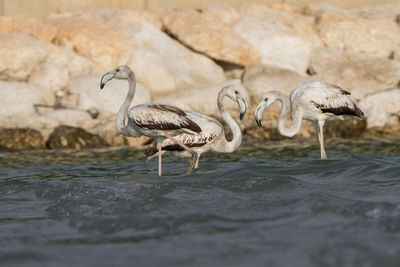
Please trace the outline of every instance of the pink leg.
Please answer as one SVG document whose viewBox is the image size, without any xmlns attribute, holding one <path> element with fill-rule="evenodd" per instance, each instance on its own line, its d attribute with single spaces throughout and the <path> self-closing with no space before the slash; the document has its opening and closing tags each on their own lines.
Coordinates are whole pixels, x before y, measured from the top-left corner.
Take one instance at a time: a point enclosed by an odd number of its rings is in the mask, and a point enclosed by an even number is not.
<svg viewBox="0 0 400 267">
<path fill-rule="evenodd" d="M 161 145 L 158 145 L 158 175 L 161 176 L 162 174 L 162 158 L 161 149 Z"/>
<path fill-rule="evenodd" d="M 191 159 L 191 163 L 189 168 L 187 172 L 187 174 L 190 174 L 192 171 L 193 167 L 194 167 L 198 157 L 198 154 L 190 148 L 178 140 L 176 139 L 172 136 L 164 132 L 164 134 L 165 136 L 173 141 L 179 145 L 187 151 L 192 155 Z"/>
</svg>

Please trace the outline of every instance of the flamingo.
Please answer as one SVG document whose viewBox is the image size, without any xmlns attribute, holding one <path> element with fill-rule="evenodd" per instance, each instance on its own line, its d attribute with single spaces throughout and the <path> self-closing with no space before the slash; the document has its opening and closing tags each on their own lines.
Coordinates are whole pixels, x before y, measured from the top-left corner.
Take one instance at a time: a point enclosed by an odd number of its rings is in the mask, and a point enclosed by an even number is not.
<svg viewBox="0 0 400 267">
<path fill-rule="evenodd" d="M 130 67 L 124 65 L 120 65 L 102 76 L 100 84 L 101 90 L 109 80 L 116 79 L 127 80 L 129 85 L 129 89 L 126 97 L 118 112 L 116 120 L 116 127 L 118 132 L 124 136 L 133 137 L 147 136 L 154 139 L 159 150 L 158 171 L 158 175 L 161 176 L 162 172 L 161 143 L 166 139 L 170 140 L 174 143 L 190 153 L 192 157 L 190 166 L 187 173 L 190 174 L 198 157 L 197 153 L 174 137 L 180 134 L 185 133 L 189 135 L 199 135 L 202 131 L 200 126 L 190 118 L 186 112 L 176 107 L 162 104 L 140 104 L 129 109 L 135 94 L 136 84 L 136 79 L 134 73 Z"/>
<path fill-rule="evenodd" d="M 306 84 L 293 90 L 290 95 L 290 107 L 292 120 L 289 127 L 286 126 L 287 118 L 289 111 L 289 107 L 287 99 L 279 91 L 269 91 L 265 93 L 255 111 L 255 119 L 259 127 L 261 127 L 261 119 L 263 111 L 277 100 L 281 102 L 282 108 L 278 121 L 278 129 L 281 135 L 288 137 L 292 137 L 300 130 L 302 119 L 305 119 L 313 123 L 318 139 L 320 145 L 321 159 L 327 159 L 324 144 L 323 127 L 326 120 L 334 120 L 338 119 L 343 120 L 343 115 L 355 116 L 363 119 L 365 115 L 349 97 L 350 93 L 335 85 L 319 81 L 315 81 Z"/>
<path fill-rule="evenodd" d="M 234 152 L 240 146 L 242 139 L 242 134 L 239 126 L 226 110 L 223 103 L 223 99 L 227 97 L 232 100 L 237 102 L 240 113 L 240 120 L 242 120 L 248 107 L 246 102 L 243 97 L 237 89 L 235 89 L 235 85 L 229 85 L 222 88 L 218 94 L 217 103 L 218 109 L 222 118 L 232 131 L 233 137 L 231 141 L 226 141 L 224 130 L 222 125 L 218 120 L 200 113 L 185 111 L 189 118 L 201 127 L 202 131 L 200 134 L 194 135 L 184 133 L 178 134 L 175 138 L 195 151 L 198 155 L 194 168 L 198 168 L 199 159 L 202 154 L 208 151 L 212 151 L 226 153 Z M 166 151 L 182 151 L 181 157 L 187 155 L 180 146 L 177 145 L 169 139 L 164 139 L 161 145 L 161 150 Z M 157 144 L 155 140 L 145 151 L 146 156 L 150 157 L 157 153 Z"/>
</svg>

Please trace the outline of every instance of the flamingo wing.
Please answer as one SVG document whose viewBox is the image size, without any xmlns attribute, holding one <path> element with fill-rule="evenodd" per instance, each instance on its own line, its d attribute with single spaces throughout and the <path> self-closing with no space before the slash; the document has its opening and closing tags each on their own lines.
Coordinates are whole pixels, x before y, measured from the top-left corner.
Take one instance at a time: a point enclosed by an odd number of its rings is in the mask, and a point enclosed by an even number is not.
<svg viewBox="0 0 400 267">
<path fill-rule="evenodd" d="M 133 121 L 136 125 L 144 129 L 153 130 L 178 130 L 180 129 L 189 130 L 189 132 L 200 133 L 202 130 L 199 125 L 189 118 L 186 113 L 182 110 L 176 107 L 167 105 L 157 104 L 141 104 L 143 105 L 138 105 L 129 110 L 128 115 L 129 119 Z"/>
<path fill-rule="evenodd" d="M 182 133 L 173 137 L 178 140 L 184 144 L 189 147 L 201 147 L 206 145 L 212 143 L 220 137 L 223 132 L 223 128 L 221 124 L 216 120 L 212 118 L 199 113 L 191 112 L 186 111 L 188 117 L 201 127 L 202 131 L 200 134 L 194 135 Z M 184 149 L 173 141 L 169 139 L 164 139 L 161 144 L 162 150 L 169 151 L 183 151 Z M 145 156 L 149 157 L 157 153 L 157 145 L 154 140 L 145 150 Z"/>
<path fill-rule="evenodd" d="M 352 93 L 346 91 L 339 87 L 328 83 L 318 82 L 313 82 L 303 93 L 303 98 L 323 113 L 328 113 L 332 114 L 336 116 L 347 115 L 355 116 L 363 118 L 364 114 L 350 98 L 349 95 Z"/>
</svg>

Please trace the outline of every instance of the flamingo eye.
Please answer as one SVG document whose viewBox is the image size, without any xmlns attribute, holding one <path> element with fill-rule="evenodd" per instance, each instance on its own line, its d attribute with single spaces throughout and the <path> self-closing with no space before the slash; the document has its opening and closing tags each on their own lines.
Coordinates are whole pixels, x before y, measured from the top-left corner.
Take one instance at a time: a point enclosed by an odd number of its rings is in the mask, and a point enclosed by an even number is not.
<svg viewBox="0 0 400 267">
<path fill-rule="evenodd" d="M 235 94 L 238 94 L 239 93 L 236 89 L 235 92 Z"/>
<path fill-rule="evenodd" d="M 264 100 L 265 101 L 267 102 L 268 100 L 267 96 Z"/>
<path fill-rule="evenodd" d="M 121 69 L 117 68 L 116 71 L 119 72 L 120 70 Z"/>
</svg>

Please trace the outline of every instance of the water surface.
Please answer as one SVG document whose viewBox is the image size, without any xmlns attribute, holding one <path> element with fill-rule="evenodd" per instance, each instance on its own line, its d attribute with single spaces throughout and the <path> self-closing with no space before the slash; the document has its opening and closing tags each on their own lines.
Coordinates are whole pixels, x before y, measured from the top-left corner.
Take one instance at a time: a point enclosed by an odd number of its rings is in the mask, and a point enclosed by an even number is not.
<svg viewBox="0 0 400 267">
<path fill-rule="evenodd" d="M 400 266 L 400 141 L 382 140 L 328 140 L 327 148 L 328 161 L 319 160 L 319 148 L 314 140 L 259 143 L 245 143 L 238 152 L 230 154 L 207 154 L 202 157 L 199 170 L 190 176 L 182 175 L 188 166 L 188 159 L 176 158 L 172 155 L 164 155 L 164 177 L 157 177 L 157 158 L 146 161 L 143 152 L 127 148 L 79 151 L 44 151 L 0 153 L 0 266 L 314 266 Z"/>
</svg>

